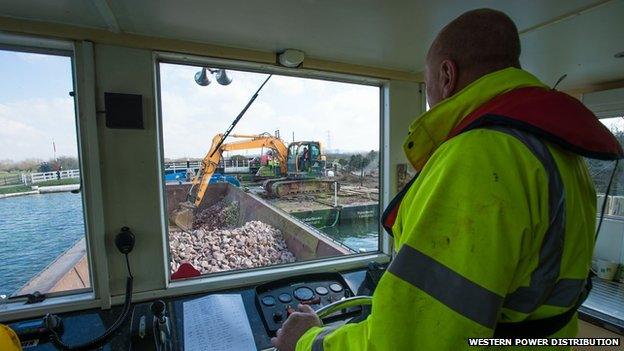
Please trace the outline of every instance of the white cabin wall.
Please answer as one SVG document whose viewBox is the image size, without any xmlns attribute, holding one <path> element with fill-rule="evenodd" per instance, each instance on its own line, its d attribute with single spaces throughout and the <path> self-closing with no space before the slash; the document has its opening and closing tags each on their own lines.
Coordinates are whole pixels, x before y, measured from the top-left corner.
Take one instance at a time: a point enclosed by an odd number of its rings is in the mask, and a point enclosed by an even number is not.
<svg viewBox="0 0 624 351">
<path fill-rule="evenodd" d="M 124 257 L 117 250 L 114 244 L 115 236 L 123 226 L 128 226 L 136 236 L 135 250 L 129 256 L 132 271 L 135 277 L 134 284 L 134 292 L 140 292 L 165 288 L 165 274 L 162 254 L 164 243 L 162 239 L 164 231 L 161 219 L 160 179 L 154 89 L 154 68 L 151 50 L 137 49 L 109 45 L 95 44 L 96 91 L 96 103 L 98 111 L 104 111 L 104 92 L 139 94 L 143 96 L 143 114 L 144 130 L 110 129 L 105 126 L 105 114 L 98 113 L 98 132 L 101 168 L 101 175 L 105 222 L 106 246 L 109 268 L 111 295 L 124 294 L 126 271 Z"/>
<path fill-rule="evenodd" d="M 397 165 L 408 162 L 403 151 L 403 143 L 406 137 L 410 125 L 424 110 L 424 99 L 421 90 L 421 83 L 401 81 L 391 81 L 388 85 L 388 97 L 385 103 L 386 113 L 389 117 L 386 121 L 384 128 L 385 135 L 384 152 L 385 161 L 384 166 L 388 175 L 384 184 L 384 189 L 389 196 L 388 202 L 397 192 Z"/>
<path fill-rule="evenodd" d="M 406 137 L 410 125 L 414 120 L 418 116 L 425 110 L 425 100 L 422 89 L 422 83 L 415 82 L 397 81 L 392 80 L 386 86 L 385 92 L 386 96 L 383 107 L 385 115 L 389 117 L 384 121 L 383 136 L 383 164 L 384 174 L 383 185 L 382 212 L 399 190 L 397 186 L 397 166 L 403 163 L 411 167 L 403 151 L 403 143 Z M 383 229 L 381 232 L 385 237 L 383 252 L 391 252 L 391 248 L 393 241 Z"/>
</svg>

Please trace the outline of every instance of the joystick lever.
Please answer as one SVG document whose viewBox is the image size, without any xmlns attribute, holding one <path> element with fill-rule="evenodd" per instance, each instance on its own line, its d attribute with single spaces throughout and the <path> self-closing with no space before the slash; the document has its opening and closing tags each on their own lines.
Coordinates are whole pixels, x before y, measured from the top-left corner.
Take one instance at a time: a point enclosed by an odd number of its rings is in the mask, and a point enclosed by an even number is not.
<svg viewBox="0 0 624 351">
<path fill-rule="evenodd" d="M 154 316 L 153 321 L 153 330 L 155 338 L 155 346 L 157 351 L 169 351 L 173 349 L 171 337 L 171 331 L 169 319 L 166 315 L 166 306 L 164 301 L 160 300 L 157 300 L 150 305 L 150 310 Z"/>
</svg>

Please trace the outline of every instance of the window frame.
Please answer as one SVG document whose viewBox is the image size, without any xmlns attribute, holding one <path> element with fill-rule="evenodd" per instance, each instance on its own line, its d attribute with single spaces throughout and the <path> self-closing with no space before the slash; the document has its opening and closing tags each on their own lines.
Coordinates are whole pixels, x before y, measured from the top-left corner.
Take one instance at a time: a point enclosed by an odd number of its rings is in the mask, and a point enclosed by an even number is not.
<svg viewBox="0 0 624 351">
<path fill-rule="evenodd" d="M 46 293 L 46 298 L 43 302 L 35 304 L 25 304 L 25 299 L 7 300 L 0 302 L 0 321 L 35 317 L 47 312 L 56 313 L 85 308 L 110 306 L 110 298 L 108 291 L 106 253 L 96 254 L 103 245 L 103 207 L 99 171 L 99 155 L 97 143 L 86 143 L 84 139 L 97 140 L 97 127 L 95 117 L 95 104 L 93 50 L 93 43 L 72 41 L 6 33 L 0 33 L 0 50 L 69 57 L 71 66 L 74 112 L 77 146 L 77 155 L 80 173 L 80 192 L 83 214 L 87 260 L 91 287 L 50 293 Z"/>
<path fill-rule="evenodd" d="M 168 219 L 166 215 L 166 199 L 165 182 L 162 176 L 164 169 L 164 152 L 160 68 L 161 63 L 191 66 L 203 66 L 266 74 L 271 74 L 302 78 L 308 78 L 378 87 L 379 91 L 379 166 L 379 216 L 383 211 L 384 205 L 391 200 L 385 198 L 384 179 L 391 174 L 384 169 L 385 162 L 382 150 L 384 144 L 384 128 L 388 119 L 387 102 L 389 80 L 306 69 L 293 69 L 266 64 L 238 60 L 215 58 L 175 53 L 154 51 L 153 56 L 154 80 L 159 160 L 161 210 L 163 253 L 166 276 L 165 296 L 203 291 L 211 291 L 263 282 L 297 274 L 302 274 L 326 271 L 340 271 L 365 267 L 371 261 L 385 263 L 390 261 L 392 243 L 379 222 L 378 225 L 378 251 L 366 253 L 356 253 L 349 255 L 316 259 L 308 261 L 262 267 L 250 269 L 214 273 L 191 279 L 175 281 L 171 280 L 169 261 Z"/>
</svg>

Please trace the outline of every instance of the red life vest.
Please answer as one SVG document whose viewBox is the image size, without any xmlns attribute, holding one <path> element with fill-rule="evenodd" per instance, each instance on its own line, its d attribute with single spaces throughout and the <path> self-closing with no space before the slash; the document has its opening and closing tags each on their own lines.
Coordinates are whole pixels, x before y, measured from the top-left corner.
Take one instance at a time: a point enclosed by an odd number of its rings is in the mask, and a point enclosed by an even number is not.
<svg viewBox="0 0 624 351">
<path fill-rule="evenodd" d="M 527 87 L 513 90 L 495 97 L 465 117 L 448 135 L 447 140 L 469 130 L 491 126 L 504 126 L 530 133 L 545 141 L 551 142 L 571 152 L 585 157 L 604 160 L 614 160 L 624 158 L 624 153 L 617 139 L 598 119 L 593 113 L 578 100 L 562 92 L 538 87 Z M 390 203 L 382 215 L 382 226 L 392 236 L 392 227 L 396 219 L 401 200 L 418 175 L 416 175 L 399 193 Z"/>
</svg>

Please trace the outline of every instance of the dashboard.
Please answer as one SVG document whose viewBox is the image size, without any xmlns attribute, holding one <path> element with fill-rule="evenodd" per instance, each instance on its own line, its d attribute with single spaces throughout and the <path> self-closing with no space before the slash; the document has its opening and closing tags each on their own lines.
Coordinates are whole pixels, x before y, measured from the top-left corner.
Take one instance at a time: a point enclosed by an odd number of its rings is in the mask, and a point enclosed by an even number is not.
<svg viewBox="0 0 624 351">
<path fill-rule="evenodd" d="M 380 275 L 370 269 L 365 269 L 340 273 L 319 273 L 283 279 L 255 286 L 213 292 L 206 294 L 194 294 L 132 304 L 131 315 L 102 350 L 184 350 L 184 311 L 183 304 L 187 301 L 215 294 L 238 294 L 242 299 L 257 350 L 271 349 L 270 339 L 299 303 L 306 304 L 316 310 L 331 303 L 355 296 L 372 295 L 377 279 Z M 116 306 L 108 310 L 97 309 L 60 314 L 63 324 L 59 334 L 65 343 L 74 345 L 86 342 L 100 335 L 113 323 L 122 310 L 122 306 Z M 33 332 L 41 318 L 13 322 L 8 325 L 21 335 L 20 339 L 27 350 L 57 350 L 46 335 Z M 342 309 L 332 313 L 323 320 L 326 325 L 364 320 L 370 311 L 370 306 L 357 306 Z M 159 332 L 155 327 L 159 318 L 168 320 L 167 332 L 168 348 L 161 348 L 156 341 Z"/>
</svg>

